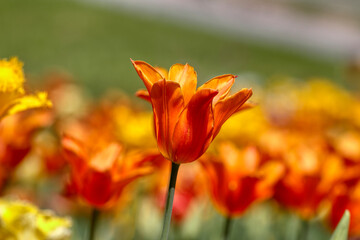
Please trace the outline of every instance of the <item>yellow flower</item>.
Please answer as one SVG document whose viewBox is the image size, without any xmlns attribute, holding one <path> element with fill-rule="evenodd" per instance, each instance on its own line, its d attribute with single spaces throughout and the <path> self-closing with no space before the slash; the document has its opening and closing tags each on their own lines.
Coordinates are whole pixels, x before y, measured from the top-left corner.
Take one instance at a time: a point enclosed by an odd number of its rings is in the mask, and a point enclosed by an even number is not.
<svg viewBox="0 0 360 240">
<path fill-rule="evenodd" d="M 13 92 L 24 93 L 23 84 L 25 80 L 23 71 L 22 66 L 23 68 L 23 63 L 19 61 L 15 56 L 14 58 L 12 58 L 8 61 L 4 59 L 0 61 L 0 92 Z"/>
<path fill-rule="evenodd" d="M 67 240 L 71 238 L 71 221 L 67 218 L 61 218 L 56 216 L 50 211 L 46 211 L 40 210 L 31 204 L 19 201 L 12 201 L 0 199 L 0 239 L 7 240 L 15 239 L 20 240 L 43 240 L 47 239 L 56 240 Z"/>
<path fill-rule="evenodd" d="M 12 115 L 18 112 L 33 108 L 46 107 L 51 107 L 51 102 L 47 98 L 47 94 L 43 92 L 38 93 L 34 95 L 25 95 L 24 85 L 25 79 L 22 67 L 23 67 L 23 63 L 19 61 L 15 56 L 9 60 L 4 59 L 0 61 L 0 119 L 8 115 Z"/>
</svg>

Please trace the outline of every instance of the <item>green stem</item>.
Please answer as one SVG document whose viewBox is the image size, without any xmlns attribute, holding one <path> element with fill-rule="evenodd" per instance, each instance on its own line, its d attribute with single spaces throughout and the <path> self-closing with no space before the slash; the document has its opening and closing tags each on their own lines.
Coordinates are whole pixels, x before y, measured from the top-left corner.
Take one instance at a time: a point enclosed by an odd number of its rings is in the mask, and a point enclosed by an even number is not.
<svg viewBox="0 0 360 240">
<path fill-rule="evenodd" d="M 0 196 L 3 196 L 6 191 L 7 188 L 10 182 L 10 181 L 9 177 L 5 177 L 4 179 L 0 179 L 0 181 L 2 180 L 3 182 L 1 186 L 0 187 Z"/>
<path fill-rule="evenodd" d="M 230 231 L 230 230 L 232 219 L 229 215 L 227 218 L 226 216 L 225 226 L 224 224 L 223 240 L 227 240 L 229 239 Z"/>
<path fill-rule="evenodd" d="M 91 214 L 90 220 L 89 237 L 88 239 L 90 240 L 94 240 L 95 234 L 96 226 L 100 213 L 100 211 L 94 208 L 93 207 Z"/>
<path fill-rule="evenodd" d="M 310 225 L 308 220 L 302 219 L 301 218 L 300 226 L 300 230 L 298 236 L 298 240 L 307 240 L 308 236 L 309 230 Z"/>
<path fill-rule="evenodd" d="M 171 219 L 173 203 L 175 190 L 176 181 L 178 172 L 180 165 L 172 162 L 171 173 L 169 181 L 169 185 L 168 190 L 166 204 L 164 216 L 163 227 L 161 236 L 160 240 L 167 240 L 170 228 Z"/>
</svg>

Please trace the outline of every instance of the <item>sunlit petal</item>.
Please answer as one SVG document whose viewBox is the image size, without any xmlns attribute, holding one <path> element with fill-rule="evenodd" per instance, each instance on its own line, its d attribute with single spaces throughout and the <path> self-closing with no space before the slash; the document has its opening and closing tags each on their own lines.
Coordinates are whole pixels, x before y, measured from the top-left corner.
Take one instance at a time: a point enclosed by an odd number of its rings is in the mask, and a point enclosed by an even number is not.
<svg viewBox="0 0 360 240">
<path fill-rule="evenodd" d="M 152 85 L 156 82 L 162 79 L 164 79 L 163 78 L 160 73 L 155 70 L 152 66 L 145 62 L 141 61 L 135 61 L 131 60 L 139 76 L 143 81 L 146 88 L 147 88 L 148 92 L 150 92 Z"/>
<path fill-rule="evenodd" d="M 185 105 L 189 102 L 194 93 L 195 93 L 197 84 L 197 75 L 195 71 L 194 72 L 194 68 L 187 64 L 184 65 L 180 64 L 175 64 L 170 68 L 168 80 L 174 81 L 179 83 L 181 87 L 184 97 Z"/>
<path fill-rule="evenodd" d="M 172 153 L 168 151 L 172 149 L 171 142 L 174 128 L 178 120 L 180 114 L 184 106 L 184 102 L 183 97 L 179 83 L 171 81 L 167 81 L 163 80 L 165 81 L 160 81 L 154 84 L 151 90 L 151 101 L 153 106 L 155 125 L 155 129 L 158 145 L 159 150 L 165 157 L 169 159 Z"/>
<path fill-rule="evenodd" d="M 212 101 L 218 92 L 210 89 L 204 89 L 197 92 L 191 99 L 186 109 L 182 112 L 176 125 L 172 140 L 176 158 L 172 160 L 175 162 L 188 162 L 193 161 L 200 157 L 204 152 L 206 150 L 212 139 L 213 122 Z"/>
<path fill-rule="evenodd" d="M 217 101 L 222 99 L 226 97 L 228 94 L 235 80 L 236 76 L 231 74 L 225 74 L 227 75 L 223 75 L 215 77 L 211 79 L 198 88 L 198 90 L 208 88 L 216 90 L 219 92 L 217 96 L 214 99 L 214 103 L 218 102 Z"/>
<path fill-rule="evenodd" d="M 215 120 L 214 127 L 214 137 L 217 135 L 221 128 L 221 127 L 230 116 L 237 112 L 246 101 L 250 98 L 252 94 L 252 90 L 250 89 L 242 89 L 242 90 L 231 96 L 217 102 L 214 108 L 214 116 Z"/>
</svg>

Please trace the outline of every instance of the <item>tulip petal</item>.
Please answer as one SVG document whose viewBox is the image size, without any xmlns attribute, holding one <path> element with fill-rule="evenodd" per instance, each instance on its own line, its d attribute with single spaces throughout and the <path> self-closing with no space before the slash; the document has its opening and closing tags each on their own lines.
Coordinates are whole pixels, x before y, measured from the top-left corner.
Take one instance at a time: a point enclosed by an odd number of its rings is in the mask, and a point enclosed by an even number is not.
<svg viewBox="0 0 360 240">
<path fill-rule="evenodd" d="M 162 78 L 163 78 L 167 79 L 168 75 L 168 70 L 161 67 L 154 67 L 157 72 L 161 74 Z"/>
<path fill-rule="evenodd" d="M 224 203 L 229 215 L 233 217 L 243 214 L 246 209 L 251 205 L 258 201 L 262 200 L 264 199 L 257 198 L 255 190 L 257 185 L 260 181 L 258 178 L 250 176 L 243 177 L 239 177 L 233 182 L 229 181 L 227 186 L 223 186 L 224 188 L 229 187 L 225 195 Z"/>
<path fill-rule="evenodd" d="M 148 91 L 146 90 L 138 90 L 135 95 L 138 97 L 151 103 L 151 99 Z"/>
<path fill-rule="evenodd" d="M 209 189 L 212 196 L 216 205 L 222 213 L 226 213 L 222 203 L 220 202 L 223 202 L 223 198 L 225 197 L 225 191 L 227 188 L 223 189 L 225 188 L 222 186 L 226 186 L 226 182 L 227 176 L 225 166 L 221 161 L 222 160 L 212 157 L 206 156 L 205 158 L 201 158 L 200 160 L 200 164 L 201 164 L 204 170 L 205 176 L 206 174 Z"/>
<path fill-rule="evenodd" d="M 218 92 L 210 89 L 202 89 L 193 96 L 187 106 L 181 114 L 178 122 L 175 127 L 173 138 L 174 159 L 171 160 L 178 163 L 190 162 L 195 160 L 201 156 L 207 148 L 212 139 L 213 125 L 212 101 Z"/>
<path fill-rule="evenodd" d="M 98 171 L 103 171 L 101 172 L 109 171 L 117 160 L 119 158 L 122 148 L 119 144 L 115 143 L 113 143 L 108 145 L 108 146 L 91 158 L 91 160 L 89 164 L 90 166 Z"/>
<path fill-rule="evenodd" d="M 285 172 L 285 168 L 283 164 L 279 162 L 271 161 L 272 162 L 265 163 L 258 172 L 259 177 L 261 180 L 257 186 L 256 189 L 256 193 L 259 199 L 260 198 L 265 198 L 270 196 L 274 193 L 273 192 L 274 185 L 278 182 Z"/>
<path fill-rule="evenodd" d="M 70 164 L 74 167 L 75 171 L 80 171 L 84 170 L 85 164 L 87 158 L 87 154 L 85 151 L 84 147 L 81 142 L 70 136 L 66 135 L 64 135 L 62 139 L 62 143 L 63 151 L 67 160 L 68 160 Z"/>
<path fill-rule="evenodd" d="M 241 106 L 250 98 L 252 94 L 252 90 L 250 89 L 242 89 L 242 90 L 233 95 L 222 100 L 220 100 L 215 104 L 214 111 L 214 132 L 213 136 L 215 137 L 218 133 L 220 131 L 221 127 L 229 117 L 241 109 Z"/>
<path fill-rule="evenodd" d="M 26 95 L 15 99 L 11 102 L 9 102 L 7 108 L 2 110 L 0 118 L 4 118 L 3 117 L 8 115 L 12 115 L 16 113 L 30 109 L 39 108 L 48 108 L 52 106 L 52 102 L 48 99 L 47 94 L 46 92 L 39 92 L 39 93 L 32 95 Z"/>
<path fill-rule="evenodd" d="M 231 74 L 226 74 L 224 75 L 218 76 L 211 79 L 198 88 L 198 90 L 207 88 L 217 90 L 219 91 L 218 95 L 214 98 L 214 103 L 218 102 L 217 101 L 222 99 L 226 97 L 228 94 L 235 80 L 236 76 Z"/>
<path fill-rule="evenodd" d="M 157 138 L 158 146 L 159 150 L 165 158 L 170 159 L 172 152 L 171 141 L 175 126 L 180 114 L 184 107 L 184 101 L 180 85 L 176 82 L 163 80 L 155 83 L 152 88 L 150 94 L 151 100 L 153 107 L 154 116 L 155 132 Z"/>
<path fill-rule="evenodd" d="M 184 96 L 185 106 L 189 102 L 191 98 L 194 94 L 196 90 L 197 82 L 197 75 L 195 71 L 194 72 L 194 68 L 187 64 L 184 65 L 180 64 L 174 64 L 170 69 L 169 73 L 168 80 L 174 81 L 179 83 L 181 87 Z"/>
<path fill-rule="evenodd" d="M 81 194 L 90 204 L 98 207 L 102 207 L 111 199 L 114 192 L 114 185 L 111 176 L 109 172 L 100 172 L 96 170 L 91 169 L 83 176 L 82 181 Z"/>
<path fill-rule="evenodd" d="M 131 60 L 139 76 L 143 81 L 148 91 L 149 92 L 150 92 L 152 85 L 156 82 L 162 79 L 164 79 L 163 78 L 160 73 L 157 72 L 152 66 L 145 62 L 141 61 L 135 61 Z"/>
</svg>

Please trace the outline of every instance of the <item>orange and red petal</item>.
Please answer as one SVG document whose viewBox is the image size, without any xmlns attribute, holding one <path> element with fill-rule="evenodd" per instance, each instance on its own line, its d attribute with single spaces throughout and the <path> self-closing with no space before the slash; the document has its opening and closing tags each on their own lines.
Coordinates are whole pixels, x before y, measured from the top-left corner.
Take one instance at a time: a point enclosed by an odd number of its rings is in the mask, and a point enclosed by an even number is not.
<svg viewBox="0 0 360 240">
<path fill-rule="evenodd" d="M 256 191 L 256 187 L 259 182 L 259 178 L 248 176 L 239 176 L 235 183 L 227 182 L 227 185 L 221 187 L 227 188 L 227 192 L 225 196 L 224 202 L 222 203 L 227 210 L 228 211 L 228 215 L 233 217 L 238 216 L 242 214 L 254 203 L 258 201 L 263 200 L 263 198 L 257 195 Z"/>
<path fill-rule="evenodd" d="M 212 109 L 212 99 L 219 93 L 215 90 L 209 89 L 203 89 L 196 92 L 185 109 L 181 114 L 177 123 L 175 129 L 172 139 L 174 152 L 174 158 L 171 160 L 177 163 L 182 163 L 194 161 L 202 155 L 210 144 L 212 139 L 213 125 L 214 123 Z"/>
<path fill-rule="evenodd" d="M 151 99 L 148 91 L 146 90 L 138 90 L 135 95 L 138 97 L 151 103 Z"/>
<path fill-rule="evenodd" d="M 242 89 L 242 90 L 231 96 L 217 102 L 214 107 L 214 137 L 217 135 L 221 128 L 221 127 L 230 116 L 237 112 L 246 101 L 250 98 L 252 94 L 252 90 L 250 89 Z"/>
<path fill-rule="evenodd" d="M 93 156 L 89 162 L 89 166 L 94 169 L 105 172 L 106 171 L 111 171 L 112 168 L 115 163 L 119 158 L 122 148 L 119 144 L 115 143 L 109 143 L 106 147 L 99 152 Z"/>
<path fill-rule="evenodd" d="M 113 185 L 113 181 L 111 176 L 109 172 L 101 172 L 91 169 L 84 175 L 82 179 L 83 183 L 81 187 L 79 187 L 80 193 L 83 198 L 90 204 L 96 207 L 100 208 L 105 206 L 112 198 L 114 189 Z"/>
<path fill-rule="evenodd" d="M 227 74 L 225 75 L 223 75 L 215 77 L 211 79 L 205 83 L 201 86 L 200 86 L 198 90 L 207 88 L 217 90 L 219 91 L 218 95 L 214 98 L 214 103 L 218 102 L 217 101 L 222 99 L 226 97 L 228 94 L 234 82 L 236 77 L 235 75 Z"/>
<path fill-rule="evenodd" d="M 149 92 L 150 92 L 152 85 L 163 78 L 160 73 L 157 72 L 156 69 L 147 63 L 143 61 L 135 61 L 131 60 L 139 76 L 143 81 L 148 91 Z"/>
<path fill-rule="evenodd" d="M 62 148 L 64 155 L 66 159 L 74 169 L 74 171 L 79 173 L 80 172 L 84 171 L 84 169 L 87 169 L 87 162 L 86 164 L 87 158 L 87 152 L 86 152 L 82 143 L 76 139 L 68 135 L 64 135 L 62 139 Z"/>
<path fill-rule="evenodd" d="M 168 159 L 172 157 L 172 148 L 171 143 L 172 137 L 176 123 L 184 107 L 184 101 L 180 86 L 178 82 L 171 81 L 161 80 L 163 81 L 156 82 L 151 89 L 150 95 L 153 108 L 154 115 L 154 119 L 155 131 L 157 139 L 158 147 L 163 156 Z"/>
<path fill-rule="evenodd" d="M 279 162 L 272 161 L 272 162 L 265 163 L 258 172 L 258 176 L 262 179 L 261 180 L 257 186 L 256 190 L 258 196 L 264 196 L 264 197 L 273 195 L 275 186 L 278 182 L 283 176 L 285 172 L 285 168 L 283 164 Z"/>
<path fill-rule="evenodd" d="M 187 64 L 184 65 L 180 64 L 174 64 L 170 69 L 168 76 L 168 80 L 174 81 L 179 83 L 181 87 L 183 93 L 185 104 L 186 105 L 194 94 L 196 90 L 197 82 L 197 75 L 195 71 L 194 72 L 194 68 Z"/>
<path fill-rule="evenodd" d="M 157 67 L 154 67 L 157 72 L 160 73 L 163 79 L 167 79 L 168 77 L 168 70 L 164 68 L 156 66 Z"/>
<path fill-rule="evenodd" d="M 258 201 L 265 199 L 265 196 L 257 194 L 257 187 L 261 180 L 256 177 L 230 174 L 224 163 L 219 160 L 212 158 L 205 158 L 200 160 L 208 180 L 211 196 L 214 204 L 220 212 L 226 216 L 236 217 L 244 213 L 249 206 Z"/>
</svg>

